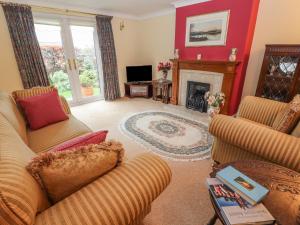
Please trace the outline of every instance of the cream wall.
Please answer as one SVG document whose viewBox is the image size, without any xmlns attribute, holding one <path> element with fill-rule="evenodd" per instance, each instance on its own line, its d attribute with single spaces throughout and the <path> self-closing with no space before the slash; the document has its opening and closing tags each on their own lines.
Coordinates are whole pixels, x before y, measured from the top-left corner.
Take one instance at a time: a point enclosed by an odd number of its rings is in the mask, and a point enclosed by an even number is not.
<svg viewBox="0 0 300 225">
<path fill-rule="evenodd" d="M 163 16 L 162 16 L 140 21 L 139 27 L 140 51 L 141 63 L 146 64 L 152 64 L 153 70 L 154 79 L 160 78 L 162 76 L 157 72 L 156 67 L 159 62 L 168 60 L 173 57 L 174 53 L 175 33 L 175 13 Z M 171 79 L 171 73 L 169 73 L 168 79 Z"/>
<path fill-rule="evenodd" d="M 122 97 L 124 94 L 124 82 L 126 82 L 126 65 L 134 65 L 139 64 L 139 44 L 138 46 L 139 40 L 138 32 L 139 26 L 139 21 L 133 20 L 126 20 L 119 18 L 114 18 L 112 21 L 114 35 L 118 66 L 119 82 Z M 120 23 L 124 21 L 125 28 L 121 32 L 120 27 Z"/>
<path fill-rule="evenodd" d="M 2 90 L 10 92 L 14 90 L 22 88 L 22 83 L 20 77 L 19 72 L 15 58 L 15 57 L 8 30 L 6 23 L 5 17 L 1 6 L 0 8 L 0 90 Z"/>
<path fill-rule="evenodd" d="M 246 76 L 243 93 L 243 96 L 250 95 L 255 95 L 257 85 L 261 68 L 263 58 L 266 44 L 300 44 L 300 31 L 299 27 L 300 15 L 299 11 L 300 7 L 300 0 L 291 0 L 287 1 L 279 0 L 261 0 L 258 15 L 256 27 L 248 66 Z"/>
</svg>

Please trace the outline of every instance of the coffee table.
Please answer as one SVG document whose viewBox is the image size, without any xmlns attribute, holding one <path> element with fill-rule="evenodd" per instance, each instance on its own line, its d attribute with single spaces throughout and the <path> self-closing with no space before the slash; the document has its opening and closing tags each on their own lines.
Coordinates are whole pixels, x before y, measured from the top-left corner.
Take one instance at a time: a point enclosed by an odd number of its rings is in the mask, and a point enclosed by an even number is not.
<svg viewBox="0 0 300 225">
<path fill-rule="evenodd" d="M 247 160 L 245 161 L 238 161 L 216 166 L 210 176 L 215 178 L 216 172 L 230 165 L 234 167 L 257 182 L 269 189 L 270 191 L 266 198 L 263 201 L 263 203 L 276 220 L 276 224 L 281 225 L 300 225 L 300 173 L 272 163 L 254 160 Z M 212 196 L 210 195 L 212 204 L 215 210 L 215 214 L 208 223 L 207 225 L 214 225 L 218 218 L 224 225 L 226 224 Z"/>
</svg>

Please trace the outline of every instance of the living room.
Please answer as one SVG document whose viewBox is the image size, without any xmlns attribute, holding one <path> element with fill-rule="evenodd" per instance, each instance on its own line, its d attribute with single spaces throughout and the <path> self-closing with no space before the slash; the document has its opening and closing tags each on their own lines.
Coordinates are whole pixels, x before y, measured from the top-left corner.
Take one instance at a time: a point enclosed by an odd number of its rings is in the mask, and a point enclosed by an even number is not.
<svg viewBox="0 0 300 225">
<path fill-rule="evenodd" d="M 298 0 L 179 0 L 147 0 L 83 1 L 57 0 L 49 2 L 34 0 L 6 0 L 0 2 L 0 143 L 0 224 L 137 224 L 152 225 L 237 224 L 300 224 L 300 99 L 300 30 L 296 29 L 300 20 Z M 230 179 L 236 171 L 240 173 L 234 181 L 251 191 L 257 187 L 267 191 L 260 199 L 255 201 L 232 187 L 221 175 L 231 168 Z M 228 216 L 226 206 L 233 206 L 235 200 L 246 209 L 238 219 Z M 255 217 L 254 210 L 267 212 L 265 216 Z M 246 212 L 253 213 L 249 218 Z"/>
</svg>

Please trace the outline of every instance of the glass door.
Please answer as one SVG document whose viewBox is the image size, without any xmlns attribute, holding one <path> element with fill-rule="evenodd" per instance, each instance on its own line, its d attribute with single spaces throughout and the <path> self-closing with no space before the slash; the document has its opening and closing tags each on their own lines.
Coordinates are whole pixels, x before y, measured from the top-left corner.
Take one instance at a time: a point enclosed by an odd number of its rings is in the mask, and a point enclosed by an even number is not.
<svg viewBox="0 0 300 225">
<path fill-rule="evenodd" d="M 63 96 L 73 105 L 81 104 L 101 99 L 103 99 L 101 84 L 102 71 L 99 48 L 97 44 L 97 35 L 95 25 L 95 23 L 77 20 L 73 20 L 65 17 L 63 18 L 57 19 L 53 23 L 53 19 L 45 20 L 38 20 L 35 24 L 35 28 L 37 36 L 48 73 L 50 83 L 58 88 L 59 94 Z"/>
</svg>

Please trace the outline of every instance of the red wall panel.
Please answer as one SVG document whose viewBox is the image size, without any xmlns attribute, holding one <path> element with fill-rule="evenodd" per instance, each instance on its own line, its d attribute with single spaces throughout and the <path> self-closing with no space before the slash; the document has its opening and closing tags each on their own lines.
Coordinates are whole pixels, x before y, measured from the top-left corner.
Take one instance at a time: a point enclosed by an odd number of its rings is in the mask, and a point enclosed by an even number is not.
<svg viewBox="0 0 300 225">
<path fill-rule="evenodd" d="M 178 8 L 176 11 L 176 25 L 175 48 L 180 49 L 180 59 L 196 59 L 197 54 L 201 53 L 204 60 L 228 60 L 231 48 L 238 48 L 237 60 L 241 62 L 237 70 L 237 73 L 232 92 L 232 97 L 230 107 L 230 114 L 236 113 L 241 97 L 251 46 L 254 33 L 259 4 L 259 0 L 213 0 L 211 1 Z M 230 15 L 228 27 L 226 46 L 214 46 L 192 47 L 185 47 L 186 23 L 186 19 L 187 17 L 211 13 L 224 11 L 226 10 L 230 10 Z"/>
</svg>

